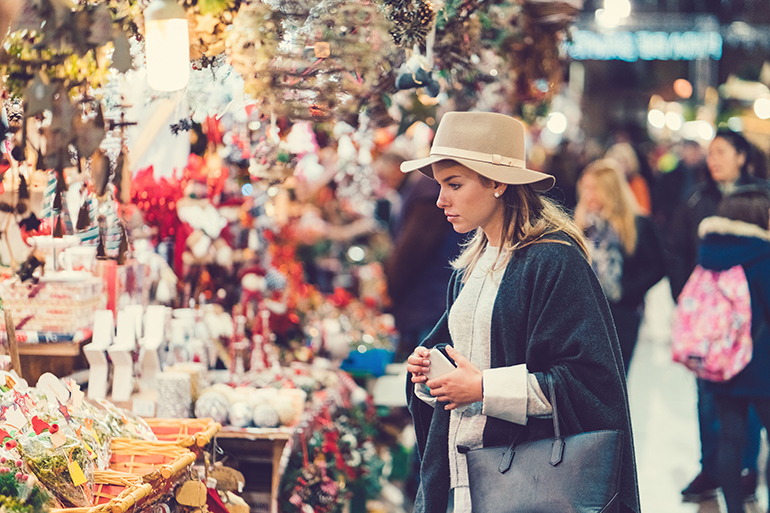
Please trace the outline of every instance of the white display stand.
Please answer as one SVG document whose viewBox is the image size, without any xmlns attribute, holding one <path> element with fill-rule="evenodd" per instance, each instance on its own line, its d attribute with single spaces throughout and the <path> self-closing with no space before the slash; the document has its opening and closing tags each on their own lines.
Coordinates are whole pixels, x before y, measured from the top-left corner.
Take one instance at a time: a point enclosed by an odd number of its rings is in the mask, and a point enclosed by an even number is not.
<svg viewBox="0 0 770 513">
<path fill-rule="evenodd" d="M 113 344 L 107 349 L 113 364 L 112 400 L 117 402 L 130 401 L 134 383 L 133 370 L 133 352 L 136 348 L 136 334 L 135 311 L 121 310 L 118 315 L 117 335 Z"/>
<path fill-rule="evenodd" d="M 114 336 L 114 320 L 112 311 L 108 310 L 97 310 L 95 314 L 94 327 L 92 339 L 91 343 L 84 346 L 83 350 L 89 365 L 89 374 L 88 397 L 92 399 L 105 399 L 107 394 L 107 387 L 109 366 L 105 352 L 112 343 Z"/>
<path fill-rule="evenodd" d="M 141 352 L 141 378 L 140 385 L 143 390 L 155 390 L 157 386 L 157 375 L 161 370 L 161 365 L 159 351 L 165 341 L 166 327 L 169 317 L 169 308 L 161 305 L 149 305 L 145 316 L 144 337 L 140 340 Z"/>
</svg>

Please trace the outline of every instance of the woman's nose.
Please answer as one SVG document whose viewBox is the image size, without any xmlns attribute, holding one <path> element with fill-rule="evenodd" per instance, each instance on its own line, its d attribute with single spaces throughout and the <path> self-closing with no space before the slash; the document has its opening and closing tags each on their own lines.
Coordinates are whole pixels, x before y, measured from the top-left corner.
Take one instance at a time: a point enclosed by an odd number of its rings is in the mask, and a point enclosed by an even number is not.
<svg viewBox="0 0 770 513">
<path fill-rule="evenodd" d="M 438 207 L 442 209 L 446 207 L 447 206 L 447 202 L 444 193 L 443 188 L 439 194 L 439 195 L 436 203 Z"/>
</svg>

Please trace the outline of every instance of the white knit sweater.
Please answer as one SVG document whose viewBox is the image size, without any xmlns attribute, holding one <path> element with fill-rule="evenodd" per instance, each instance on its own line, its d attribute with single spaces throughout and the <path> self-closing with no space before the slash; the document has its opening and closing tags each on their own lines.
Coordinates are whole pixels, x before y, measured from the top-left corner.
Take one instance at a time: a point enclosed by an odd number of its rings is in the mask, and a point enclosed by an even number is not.
<svg viewBox="0 0 770 513">
<path fill-rule="evenodd" d="M 526 424 L 527 416 L 551 415 L 551 407 L 541 390 L 535 377 L 527 372 L 525 365 L 490 369 L 490 348 L 491 326 L 494 303 L 505 268 L 505 262 L 494 264 L 499 249 L 488 246 L 452 306 L 449 315 L 449 331 L 455 349 L 483 372 L 483 401 L 453 410 L 450 416 L 448 447 L 451 488 L 468 487 L 467 466 L 464 455 L 457 451 L 458 445 L 473 449 L 482 447 L 482 438 L 487 416 L 492 416 L 520 424 Z M 415 393 L 419 398 L 435 407 L 436 401 L 425 385 L 415 387 Z"/>
</svg>

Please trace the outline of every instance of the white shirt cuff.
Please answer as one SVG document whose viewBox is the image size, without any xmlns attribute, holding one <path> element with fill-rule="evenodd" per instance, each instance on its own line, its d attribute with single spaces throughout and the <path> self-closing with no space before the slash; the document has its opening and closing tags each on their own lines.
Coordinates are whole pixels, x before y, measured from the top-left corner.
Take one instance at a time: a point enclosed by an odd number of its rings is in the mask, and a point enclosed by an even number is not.
<svg viewBox="0 0 770 513">
<path fill-rule="evenodd" d="M 527 411 L 528 389 L 527 378 L 528 372 L 525 364 L 515 365 L 515 366 L 495 368 L 486 370 L 482 372 L 483 388 L 483 414 L 522 425 L 527 425 Z"/>
<path fill-rule="evenodd" d="M 417 383 L 414 388 L 414 392 L 417 397 L 418 398 L 427 404 L 435 408 L 438 399 L 430 394 L 430 389 L 423 383 Z"/>
</svg>

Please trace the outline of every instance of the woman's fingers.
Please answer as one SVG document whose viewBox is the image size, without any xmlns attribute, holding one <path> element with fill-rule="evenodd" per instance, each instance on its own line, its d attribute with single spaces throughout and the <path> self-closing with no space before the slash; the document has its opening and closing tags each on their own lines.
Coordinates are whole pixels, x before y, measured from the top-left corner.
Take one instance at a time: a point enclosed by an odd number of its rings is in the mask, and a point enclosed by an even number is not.
<svg viewBox="0 0 770 513">
<path fill-rule="evenodd" d="M 427 378 L 424 374 L 417 372 L 413 373 L 412 372 L 412 376 L 411 381 L 414 383 L 425 383 L 427 382 Z"/>
</svg>

